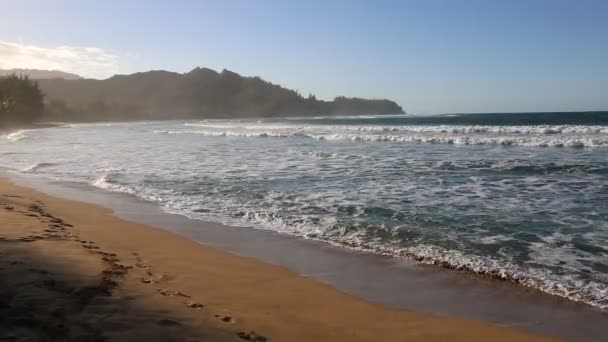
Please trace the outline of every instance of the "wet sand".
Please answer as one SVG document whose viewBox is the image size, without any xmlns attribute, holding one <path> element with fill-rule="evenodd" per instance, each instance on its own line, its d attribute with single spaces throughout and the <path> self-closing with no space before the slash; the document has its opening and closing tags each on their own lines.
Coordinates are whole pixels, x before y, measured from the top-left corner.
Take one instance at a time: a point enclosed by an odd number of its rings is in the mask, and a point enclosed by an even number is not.
<svg viewBox="0 0 608 342">
<path fill-rule="evenodd" d="M 300 276 L 284 268 L 207 247 L 174 234 L 141 224 L 128 222 L 112 216 L 109 210 L 89 204 L 55 198 L 0 180 L 0 313 L 1 338 L 17 340 L 95 340 L 228 341 L 407 341 L 544 341 L 544 337 L 479 321 L 439 317 L 383 307 L 340 292 L 317 281 Z"/>
</svg>

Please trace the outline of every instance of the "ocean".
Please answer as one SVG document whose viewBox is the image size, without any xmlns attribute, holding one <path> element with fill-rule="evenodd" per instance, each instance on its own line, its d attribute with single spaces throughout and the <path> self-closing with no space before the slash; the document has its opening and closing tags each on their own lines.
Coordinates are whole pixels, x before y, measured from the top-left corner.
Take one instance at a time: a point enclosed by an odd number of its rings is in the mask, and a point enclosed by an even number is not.
<svg viewBox="0 0 608 342">
<path fill-rule="evenodd" d="M 603 309 L 608 309 L 608 112 L 457 114 L 430 116 L 359 116 L 236 120 L 171 121 L 69 124 L 53 128 L 15 131 L 0 138 L 0 160 L 5 171 L 61 182 L 83 183 L 109 191 L 125 193 L 157 204 L 165 211 L 201 220 L 274 231 L 326 242 L 330 244 L 480 274 L 512 282 Z"/>
</svg>

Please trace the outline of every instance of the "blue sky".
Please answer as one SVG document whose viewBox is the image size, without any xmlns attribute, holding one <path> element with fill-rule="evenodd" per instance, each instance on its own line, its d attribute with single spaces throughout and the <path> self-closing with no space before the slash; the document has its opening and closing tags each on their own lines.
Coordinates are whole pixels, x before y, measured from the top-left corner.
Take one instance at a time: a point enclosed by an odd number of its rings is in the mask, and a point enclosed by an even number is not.
<svg viewBox="0 0 608 342">
<path fill-rule="evenodd" d="M 608 110 L 608 0 L 528 0 L 310 1 L 144 1 L 20 0 L 3 2 L 0 26 L 0 67 L 58 67 L 90 77 L 104 78 L 114 74 L 159 69 L 186 72 L 199 65 L 219 70 L 225 68 L 247 75 L 257 75 L 306 94 L 313 93 L 322 99 L 339 95 L 394 99 L 412 113 Z"/>
</svg>

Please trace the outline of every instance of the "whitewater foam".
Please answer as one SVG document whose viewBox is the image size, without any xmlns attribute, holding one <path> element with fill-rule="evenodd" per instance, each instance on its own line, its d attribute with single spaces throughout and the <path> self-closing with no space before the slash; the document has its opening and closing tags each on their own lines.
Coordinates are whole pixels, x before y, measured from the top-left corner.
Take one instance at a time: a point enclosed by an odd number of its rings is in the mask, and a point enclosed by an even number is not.
<svg viewBox="0 0 608 342">
<path fill-rule="evenodd" d="M 608 128 L 604 126 L 587 126 L 573 125 L 553 126 L 549 125 L 539 126 L 385 126 L 333 126 L 319 125 L 315 126 L 272 124 L 244 125 L 240 124 L 228 124 L 186 123 L 186 127 L 199 127 L 198 131 L 190 129 L 184 130 L 154 131 L 155 133 L 176 134 L 198 134 L 206 136 L 225 137 L 274 138 L 309 138 L 319 140 L 365 142 L 383 142 L 425 144 L 489 145 L 510 146 L 545 147 L 598 148 L 608 147 Z"/>
<path fill-rule="evenodd" d="M 10 133 L 5 136 L 6 138 L 7 139 L 12 142 L 16 142 L 21 140 L 29 138 L 29 135 L 26 133 L 34 130 L 21 130 L 14 132 Z"/>
</svg>

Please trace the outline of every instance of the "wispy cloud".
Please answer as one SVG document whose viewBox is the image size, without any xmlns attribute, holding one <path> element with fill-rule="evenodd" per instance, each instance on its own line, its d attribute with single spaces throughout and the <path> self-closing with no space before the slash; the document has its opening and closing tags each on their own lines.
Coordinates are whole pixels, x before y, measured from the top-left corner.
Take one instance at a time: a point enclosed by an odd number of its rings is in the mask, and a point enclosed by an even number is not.
<svg viewBox="0 0 608 342">
<path fill-rule="evenodd" d="M 118 73 L 119 67 L 119 58 L 118 56 L 98 47 L 84 47 L 68 46 L 46 47 L 25 44 L 21 42 L 14 42 L 0 41 L 0 69 L 24 68 L 37 69 L 59 70 L 67 72 L 75 73 L 84 77 L 93 78 L 106 78 Z"/>
</svg>

